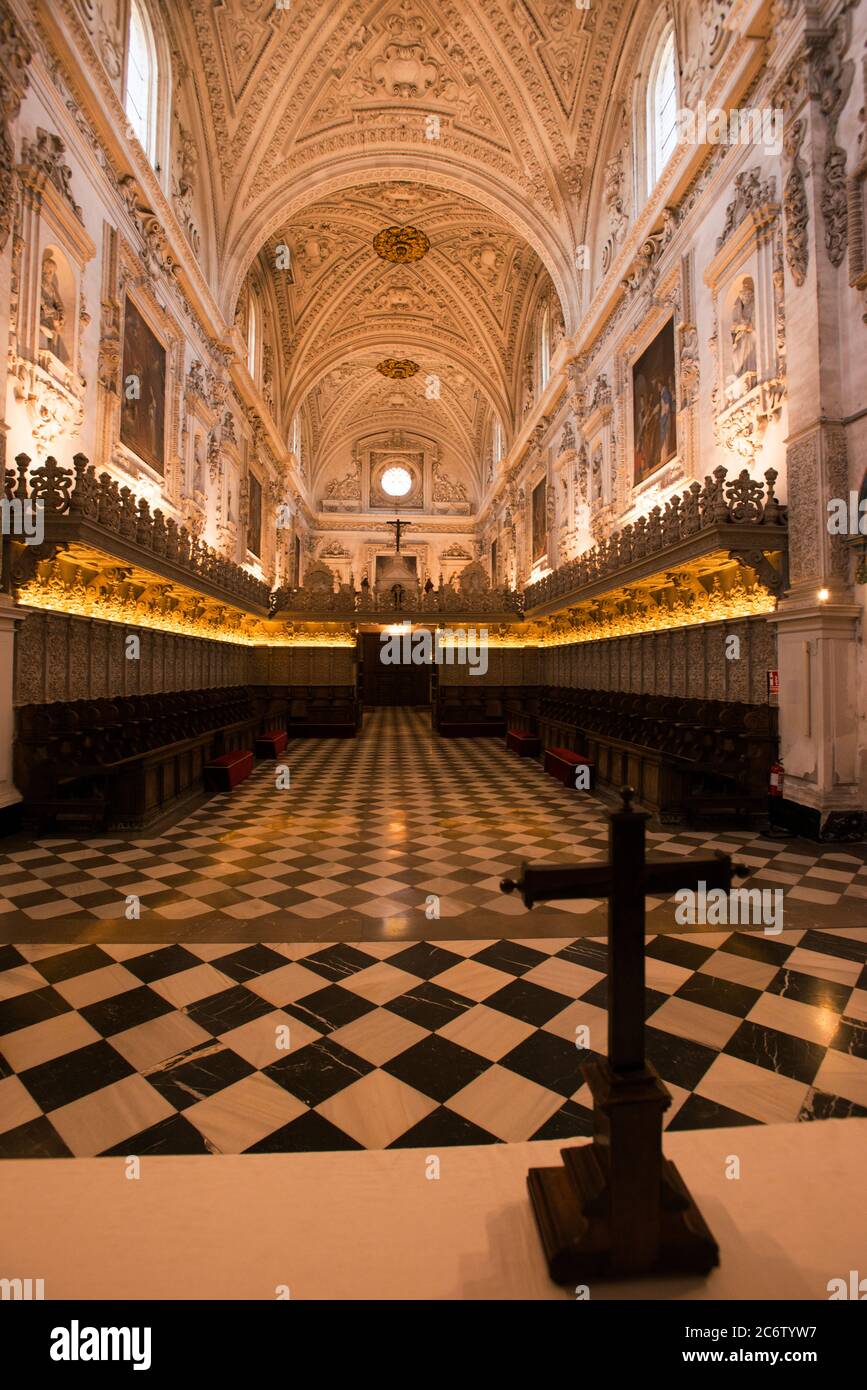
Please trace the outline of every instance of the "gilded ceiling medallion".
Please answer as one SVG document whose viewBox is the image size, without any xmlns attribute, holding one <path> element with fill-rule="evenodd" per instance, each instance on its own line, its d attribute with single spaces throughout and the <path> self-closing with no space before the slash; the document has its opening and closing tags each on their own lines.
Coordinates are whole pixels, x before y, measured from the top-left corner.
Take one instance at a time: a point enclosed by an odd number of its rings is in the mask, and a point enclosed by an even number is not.
<svg viewBox="0 0 867 1390">
<path fill-rule="evenodd" d="M 391 226 L 377 233 L 373 240 L 373 246 L 379 257 L 394 263 L 403 264 L 421 259 L 430 250 L 430 243 L 426 234 L 419 229 L 411 226 L 402 227 Z"/>
<path fill-rule="evenodd" d="M 384 376 L 392 379 L 401 380 L 414 376 L 420 369 L 419 364 L 410 359 L 387 358 L 377 364 L 376 370 Z"/>
</svg>

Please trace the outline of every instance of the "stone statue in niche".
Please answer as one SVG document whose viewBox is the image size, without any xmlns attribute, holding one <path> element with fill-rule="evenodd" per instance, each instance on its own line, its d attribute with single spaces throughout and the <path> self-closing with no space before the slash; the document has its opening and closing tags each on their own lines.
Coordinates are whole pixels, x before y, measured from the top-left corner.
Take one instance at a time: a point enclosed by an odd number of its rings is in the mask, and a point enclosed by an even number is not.
<svg viewBox="0 0 867 1390">
<path fill-rule="evenodd" d="M 590 485 L 590 501 L 592 506 L 601 503 L 603 499 L 603 481 L 602 477 L 603 459 L 603 447 L 600 441 L 593 451 L 591 462 Z"/>
<path fill-rule="evenodd" d="M 205 464 L 203 440 L 202 435 L 197 433 L 195 437 L 193 452 L 193 487 L 196 492 L 205 493 L 205 481 L 204 474 Z"/>
<path fill-rule="evenodd" d="M 729 397 L 733 399 L 751 389 L 755 382 L 756 366 L 755 317 L 755 294 L 752 279 L 744 279 L 739 289 L 732 308 L 730 328 L 732 375 L 728 388 Z"/>
<path fill-rule="evenodd" d="M 60 361 L 66 364 L 68 359 L 63 336 L 63 331 L 65 324 L 65 311 L 58 280 L 58 267 L 50 251 L 47 251 L 43 259 L 41 285 L 40 328 L 45 337 L 45 347 Z"/>
</svg>

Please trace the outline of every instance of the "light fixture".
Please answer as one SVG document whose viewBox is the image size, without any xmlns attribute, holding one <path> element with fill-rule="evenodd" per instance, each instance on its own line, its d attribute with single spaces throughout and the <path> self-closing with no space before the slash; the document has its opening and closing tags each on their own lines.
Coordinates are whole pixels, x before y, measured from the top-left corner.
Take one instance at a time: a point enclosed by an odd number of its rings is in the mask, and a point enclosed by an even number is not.
<svg viewBox="0 0 867 1390">
<path fill-rule="evenodd" d="M 382 491 L 391 497 L 399 498 L 407 495 L 412 488 L 412 476 L 406 468 L 399 466 L 393 466 L 386 469 L 382 476 L 380 484 Z"/>
<path fill-rule="evenodd" d="M 830 592 L 828 588 L 822 586 L 817 593 L 817 600 L 821 603 L 826 603 L 830 597 Z"/>
</svg>

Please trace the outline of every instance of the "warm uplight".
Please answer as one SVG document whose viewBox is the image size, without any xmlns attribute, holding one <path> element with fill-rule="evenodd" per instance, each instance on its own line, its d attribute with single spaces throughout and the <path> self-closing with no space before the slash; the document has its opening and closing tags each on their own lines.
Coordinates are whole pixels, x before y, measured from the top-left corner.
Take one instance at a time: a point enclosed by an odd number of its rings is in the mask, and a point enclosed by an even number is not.
<svg viewBox="0 0 867 1390">
<path fill-rule="evenodd" d="M 830 597 L 830 591 L 825 587 L 821 587 L 817 593 L 817 600 L 821 603 L 826 603 Z"/>
</svg>

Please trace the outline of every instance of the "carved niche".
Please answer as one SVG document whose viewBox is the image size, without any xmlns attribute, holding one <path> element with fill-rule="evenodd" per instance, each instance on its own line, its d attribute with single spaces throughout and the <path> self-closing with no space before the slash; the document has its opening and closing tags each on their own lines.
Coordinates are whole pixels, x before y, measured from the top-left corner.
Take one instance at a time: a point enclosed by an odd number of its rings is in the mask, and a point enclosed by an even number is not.
<svg viewBox="0 0 867 1390">
<path fill-rule="evenodd" d="M 65 146 L 57 136 L 39 127 L 34 141 L 24 140 L 18 174 L 21 195 L 13 241 L 12 312 L 10 319 L 10 367 L 16 399 L 26 406 L 37 448 L 48 451 L 58 438 L 77 434 L 83 420 L 86 382 L 82 373 L 82 330 L 91 321 L 84 305 L 83 274 L 96 249 L 83 224 L 81 211 L 73 195 L 71 170 L 64 160 Z"/>
<path fill-rule="evenodd" d="M 734 198 L 728 207 L 725 225 L 717 244 L 717 254 L 705 269 L 705 281 L 712 293 L 714 329 L 710 342 L 715 364 L 715 381 L 712 394 L 714 427 L 717 442 L 727 452 L 749 464 L 756 460 L 769 422 L 779 417 L 785 392 L 783 277 L 780 272 L 783 250 L 781 218 L 773 178 L 763 181 L 757 168 L 737 175 Z"/>
</svg>

